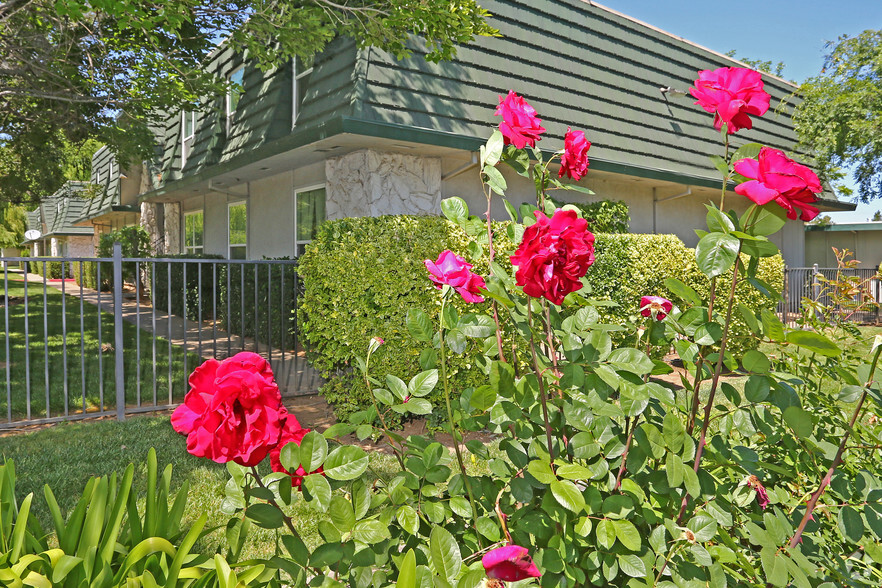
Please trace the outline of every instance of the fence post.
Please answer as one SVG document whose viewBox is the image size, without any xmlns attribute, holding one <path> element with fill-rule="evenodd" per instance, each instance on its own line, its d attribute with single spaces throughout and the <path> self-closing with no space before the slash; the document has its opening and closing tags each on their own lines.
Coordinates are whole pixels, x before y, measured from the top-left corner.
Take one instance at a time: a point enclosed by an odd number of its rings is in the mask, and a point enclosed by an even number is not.
<svg viewBox="0 0 882 588">
<path fill-rule="evenodd" d="M 122 260 L 121 243 L 117 240 L 113 245 L 113 273 L 114 339 L 115 374 L 116 402 L 117 420 L 125 421 L 125 396 L 123 331 L 122 294 L 123 287 L 122 270 Z"/>
</svg>

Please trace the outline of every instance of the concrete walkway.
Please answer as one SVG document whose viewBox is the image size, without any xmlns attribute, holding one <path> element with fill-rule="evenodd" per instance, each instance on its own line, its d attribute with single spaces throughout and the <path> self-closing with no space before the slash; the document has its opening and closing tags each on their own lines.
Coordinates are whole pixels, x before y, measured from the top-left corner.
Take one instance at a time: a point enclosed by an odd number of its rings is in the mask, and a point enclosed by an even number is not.
<svg viewBox="0 0 882 588">
<path fill-rule="evenodd" d="M 258 353 L 269 360 L 283 396 L 291 396 L 317 393 L 319 387 L 324 381 L 306 360 L 304 351 L 271 347 L 250 337 L 245 337 L 224 331 L 220 327 L 220 321 L 210 320 L 197 322 L 153 308 L 151 301 L 142 291 L 139 301 L 133 286 L 125 286 L 121 311 L 123 320 L 138 326 L 144 331 L 167 340 L 173 344 L 205 359 L 214 358 L 220 360 L 242 351 L 252 351 Z M 47 280 L 46 285 L 73 297 L 82 297 L 83 301 L 111 314 L 115 312 L 112 292 L 101 292 L 88 288 L 81 288 L 72 280 Z M 28 284 L 37 284 L 41 291 L 44 283 L 43 277 L 37 274 L 28 273 L 27 278 Z M 141 347 L 152 345 L 152 338 L 141 337 Z M 22 275 L 23 272 L 14 272 L 10 270 L 10 274 Z M 134 340 L 126 344 L 137 345 Z"/>
</svg>

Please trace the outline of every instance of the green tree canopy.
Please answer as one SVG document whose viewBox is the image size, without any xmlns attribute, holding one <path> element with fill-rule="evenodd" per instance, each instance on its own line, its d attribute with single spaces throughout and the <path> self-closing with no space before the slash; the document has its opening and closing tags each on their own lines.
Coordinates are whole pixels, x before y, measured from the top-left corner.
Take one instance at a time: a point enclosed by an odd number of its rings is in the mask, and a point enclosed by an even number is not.
<svg viewBox="0 0 882 588">
<path fill-rule="evenodd" d="M 27 227 L 27 217 L 25 209 L 23 207 L 0 202 L 0 248 L 11 248 L 18 247 L 24 239 L 24 233 Z"/>
<path fill-rule="evenodd" d="M 831 45 L 822 74 L 805 81 L 798 90 L 803 100 L 794 111 L 794 122 L 802 146 L 814 152 L 818 160 L 818 167 L 824 179 L 833 181 L 844 177 L 843 168 L 851 168 L 860 200 L 865 202 L 882 197 L 882 30 L 867 30 L 854 37 L 843 36 Z"/>
<path fill-rule="evenodd" d="M 32 201 L 55 190 L 65 178 L 57 157 L 66 144 L 79 144 L 89 137 L 109 146 L 123 164 L 148 157 L 152 149 L 151 123 L 156 123 L 163 113 L 225 90 L 226 81 L 214 79 L 204 68 L 206 57 L 222 38 L 266 69 L 296 56 L 306 58 L 320 51 L 339 34 L 353 37 L 360 45 L 378 46 L 400 56 L 408 55 L 410 34 L 424 39 L 430 60 L 451 58 L 458 44 L 468 42 L 476 36 L 496 33 L 485 21 L 487 14 L 474 0 L 285 0 L 0 0 L 0 201 Z"/>
</svg>

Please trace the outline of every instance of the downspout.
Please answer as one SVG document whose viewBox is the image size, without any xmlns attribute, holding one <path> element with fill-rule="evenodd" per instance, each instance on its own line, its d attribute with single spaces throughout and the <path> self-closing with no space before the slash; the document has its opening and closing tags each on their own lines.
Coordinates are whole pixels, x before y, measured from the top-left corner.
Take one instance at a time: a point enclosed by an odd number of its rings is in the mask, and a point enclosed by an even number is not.
<svg viewBox="0 0 882 588">
<path fill-rule="evenodd" d="M 478 158 L 477 153 L 473 152 L 471 154 L 471 159 L 469 163 L 464 164 L 457 168 L 441 176 L 441 182 L 451 179 L 468 171 L 474 167 L 478 166 Z"/>
</svg>

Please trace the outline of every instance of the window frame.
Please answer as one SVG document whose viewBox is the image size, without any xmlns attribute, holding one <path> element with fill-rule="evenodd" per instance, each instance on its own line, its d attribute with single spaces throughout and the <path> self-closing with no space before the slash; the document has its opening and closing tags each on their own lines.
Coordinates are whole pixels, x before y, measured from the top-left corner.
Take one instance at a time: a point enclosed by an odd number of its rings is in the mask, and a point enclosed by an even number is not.
<svg viewBox="0 0 882 588">
<path fill-rule="evenodd" d="M 298 86 L 299 81 L 308 76 L 314 71 L 314 62 L 302 71 L 299 71 L 297 66 L 298 58 L 292 58 L 292 129 L 296 127 L 297 122 L 300 112 L 300 104 L 298 98 L 299 95 Z"/>
<path fill-rule="evenodd" d="M 232 69 L 227 77 L 227 80 L 231 85 L 226 94 L 226 125 L 227 133 L 229 134 L 238 105 L 244 92 L 244 70 L 245 68 L 243 64 Z M 232 84 L 234 83 L 233 79 L 240 71 L 242 75 L 240 86 L 239 95 L 237 98 L 235 108 L 232 104 L 233 90 Z"/>
<path fill-rule="evenodd" d="M 204 219 L 204 209 L 194 209 L 196 210 L 186 211 L 183 213 L 182 234 L 183 232 L 182 239 L 183 249 L 186 254 L 196 254 L 198 248 L 198 254 L 204 254 L 204 232 L 205 228 Z M 201 244 L 198 245 L 188 246 L 187 241 L 187 217 L 198 215 L 196 214 L 202 215 L 203 222 L 202 225 L 202 237 Z"/>
<path fill-rule="evenodd" d="M 234 259 L 231 255 L 231 251 L 233 247 L 245 247 L 245 255 L 244 259 L 248 259 L 248 221 L 249 217 L 248 204 L 248 200 L 235 200 L 227 203 L 227 259 Z M 232 244 L 231 240 L 230 219 L 231 221 L 230 211 L 233 206 L 245 205 L 245 244 Z"/>
<path fill-rule="evenodd" d="M 294 245 L 294 258 L 298 257 L 298 249 L 300 245 L 305 245 L 311 242 L 313 240 L 300 239 L 298 233 L 298 212 L 298 197 L 301 193 L 314 191 L 322 188 L 325 192 L 325 210 L 326 214 L 323 220 L 327 220 L 327 182 L 313 185 L 307 186 L 294 189 L 294 197 L 293 201 L 294 211 L 294 225 L 293 229 Z"/>
<path fill-rule="evenodd" d="M 188 147 L 192 148 L 192 142 L 195 136 L 196 122 L 195 111 L 182 110 L 181 115 L 181 167 L 183 168 L 186 164 L 189 155 L 187 142 L 190 141 L 191 143 Z M 187 117 L 190 116 L 191 132 L 188 136 L 187 132 Z"/>
</svg>

